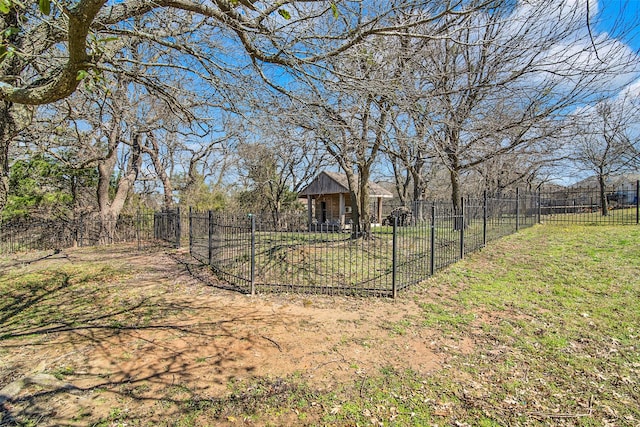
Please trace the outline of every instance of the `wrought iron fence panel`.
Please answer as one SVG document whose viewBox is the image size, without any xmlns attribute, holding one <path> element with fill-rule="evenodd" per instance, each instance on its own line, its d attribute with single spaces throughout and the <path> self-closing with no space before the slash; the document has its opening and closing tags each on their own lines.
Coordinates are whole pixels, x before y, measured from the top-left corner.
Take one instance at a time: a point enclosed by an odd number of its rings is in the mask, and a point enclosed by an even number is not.
<svg viewBox="0 0 640 427">
<path fill-rule="evenodd" d="M 391 236 L 385 233 L 375 231 L 366 237 L 355 236 L 349 232 L 335 232 L 328 229 L 288 231 L 278 231 L 266 225 L 262 218 L 256 218 L 255 241 L 255 290 L 293 290 L 329 294 L 378 294 L 389 293 L 391 289 Z"/>
<path fill-rule="evenodd" d="M 150 244 L 154 244 L 154 213 L 139 212 L 133 215 L 122 215 L 116 220 L 104 219 L 94 215 L 86 216 L 71 220 L 65 219 L 22 219 L 0 223 L 0 253 L 10 253 L 39 250 L 61 250 L 65 248 L 102 245 L 118 243 L 137 243 L 139 249 Z"/>
<path fill-rule="evenodd" d="M 549 223 L 574 224 L 586 224 L 590 225 L 601 224 L 617 225 L 636 224 L 640 223 L 640 203 L 639 199 L 640 187 L 640 182 L 636 182 L 635 185 L 628 184 L 606 190 L 603 198 L 599 189 L 590 188 L 586 189 L 575 188 L 541 192 L 539 210 L 541 221 Z"/>
<path fill-rule="evenodd" d="M 207 257 L 213 270 L 220 278 L 229 282 L 248 292 L 251 290 L 252 279 L 251 268 L 252 259 L 251 254 L 252 244 L 251 217 L 247 215 L 230 215 L 210 213 L 208 217 L 208 252 Z"/>
<path fill-rule="evenodd" d="M 179 207 L 175 209 L 167 209 L 160 212 L 154 212 L 154 238 L 163 241 L 174 244 L 176 248 L 180 247 L 182 235 L 181 214 Z"/>
<path fill-rule="evenodd" d="M 392 296 L 486 245 L 488 241 L 513 233 L 519 229 L 536 224 L 539 214 L 539 200 L 536 194 L 516 194 L 493 198 L 483 197 L 462 199 L 458 207 L 449 202 L 414 202 L 410 206 L 394 208 L 381 226 L 373 226 L 369 235 L 359 235 L 350 230 L 320 227 L 307 223 L 308 217 L 303 212 L 250 215 L 218 215 L 198 213 L 191 214 L 190 245 L 195 258 L 209 262 L 220 277 L 249 292 L 290 291 L 310 293 L 384 295 Z"/>
<path fill-rule="evenodd" d="M 421 201 L 391 209 L 381 226 L 373 226 L 369 234 L 359 234 L 348 228 L 324 227 L 308 223 L 309 218 L 306 212 L 284 212 L 255 214 L 202 212 L 179 209 L 120 216 L 117 221 L 90 216 L 69 220 L 22 220 L 0 223 L 0 253 L 28 250 L 62 249 L 73 246 L 85 246 L 137 241 L 139 247 L 160 242 L 178 247 L 187 240 L 190 254 L 199 261 L 210 266 L 218 276 L 245 292 L 290 291 L 309 293 L 378 295 L 392 296 L 485 246 L 489 242 L 540 222 L 595 224 L 640 224 L 639 182 L 634 186 L 607 192 L 607 209 L 603 211 L 598 192 L 574 191 L 502 194 L 498 197 L 483 196 L 463 199 L 455 206 L 449 201 Z"/>
<path fill-rule="evenodd" d="M 485 199 L 469 199 L 471 198 L 465 200 L 464 207 L 465 227 L 463 236 L 464 254 L 475 252 L 485 246 L 487 241 L 487 236 L 485 232 L 486 226 L 486 206 Z"/>
<path fill-rule="evenodd" d="M 409 287 L 423 280 L 432 274 L 431 269 L 432 240 L 431 235 L 432 231 L 431 226 L 431 207 L 424 203 L 421 202 L 413 204 L 412 209 L 414 213 L 414 220 L 412 224 L 404 226 L 396 226 L 396 250 L 397 256 L 395 257 L 396 289 L 399 291 Z"/>
</svg>

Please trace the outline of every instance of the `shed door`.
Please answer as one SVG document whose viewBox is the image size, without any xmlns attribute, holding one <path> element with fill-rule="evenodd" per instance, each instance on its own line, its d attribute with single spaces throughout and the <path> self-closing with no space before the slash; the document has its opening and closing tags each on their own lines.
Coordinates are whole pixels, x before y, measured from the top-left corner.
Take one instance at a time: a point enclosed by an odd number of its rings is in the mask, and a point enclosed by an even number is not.
<svg viewBox="0 0 640 427">
<path fill-rule="evenodd" d="M 321 219 L 320 217 L 321 223 L 325 223 L 327 220 L 327 205 L 326 201 L 322 201 L 321 204 Z"/>
</svg>

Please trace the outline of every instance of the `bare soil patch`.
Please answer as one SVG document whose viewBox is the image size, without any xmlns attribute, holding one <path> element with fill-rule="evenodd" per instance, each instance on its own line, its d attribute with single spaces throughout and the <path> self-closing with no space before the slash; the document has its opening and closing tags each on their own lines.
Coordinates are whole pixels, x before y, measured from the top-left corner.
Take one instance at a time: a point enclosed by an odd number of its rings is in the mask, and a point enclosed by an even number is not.
<svg viewBox="0 0 640 427">
<path fill-rule="evenodd" d="M 256 377 L 275 378 L 298 375 L 318 390 L 327 390 L 377 372 L 384 367 L 408 368 L 424 373 L 437 369 L 453 354 L 470 352 L 474 345 L 472 338 L 449 341 L 428 328 L 403 329 L 402 325 L 418 321 L 421 310 L 413 298 L 388 299 L 307 295 L 273 294 L 250 296 L 227 290 L 205 269 L 194 264 L 186 254 L 160 251 L 138 252 L 132 247 L 116 246 L 107 248 L 72 249 L 56 254 L 14 256 L 0 262 L 0 271 L 23 272 L 41 271 L 88 263 L 103 264 L 127 273 L 93 285 L 109 291 L 110 303 L 94 306 L 91 321 L 69 322 L 23 331 L 8 326 L 0 343 L 0 404 L 3 424 L 11 425 L 18 419 L 31 419 L 38 425 L 90 425 L 100 420 L 119 419 L 115 411 L 126 411 L 128 417 L 152 423 L 178 416 L 179 403 L 191 400 L 220 398 L 229 394 L 230 385 Z"/>
</svg>

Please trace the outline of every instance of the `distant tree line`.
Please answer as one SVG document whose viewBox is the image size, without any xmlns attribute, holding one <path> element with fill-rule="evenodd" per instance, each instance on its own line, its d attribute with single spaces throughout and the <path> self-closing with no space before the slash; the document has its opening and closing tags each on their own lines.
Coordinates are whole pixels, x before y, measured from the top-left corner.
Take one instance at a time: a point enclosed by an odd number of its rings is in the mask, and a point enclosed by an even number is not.
<svg viewBox="0 0 640 427">
<path fill-rule="evenodd" d="M 108 223 L 127 210 L 172 208 L 176 205 L 215 210 L 228 209 L 277 213 L 299 207 L 296 193 L 324 168 L 339 168 L 348 178 L 354 222 L 366 233 L 370 225 L 368 180 L 385 180 L 401 202 L 447 197 L 457 207 L 463 194 L 485 192 L 497 195 L 516 187 L 534 188 L 556 174 L 559 168 L 590 172 L 599 178 L 603 195 L 608 177 L 639 168 L 639 57 L 623 41 L 635 35 L 638 21 L 619 21 L 608 34 L 596 32 L 604 13 L 583 1 L 456 0 L 452 1 L 254 1 L 215 0 L 211 2 L 130 0 L 113 3 L 97 0 L 24 3 L 6 0 L 0 8 L 0 210 L 3 219 L 27 216 L 64 217 L 95 216 Z"/>
</svg>

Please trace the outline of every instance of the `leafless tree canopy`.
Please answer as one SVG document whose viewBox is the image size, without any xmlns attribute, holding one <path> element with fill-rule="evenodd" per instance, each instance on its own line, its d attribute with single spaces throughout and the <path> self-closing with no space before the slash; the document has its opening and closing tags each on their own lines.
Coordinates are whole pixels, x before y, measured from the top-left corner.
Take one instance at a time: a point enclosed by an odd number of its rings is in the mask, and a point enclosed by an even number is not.
<svg viewBox="0 0 640 427">
<path fill-rule="evenodd" d="M 532 185 L 545 166 L 568 155 L 561 145 L 572 132 L 584 149 L 576 159 L 586 157 L 588 141 L 614 139 L 626 157 L 637 147 L 637 130 L 613 131 L 620 114 L 605 104 L 639 76 L 638 56 L 619 39 L 596 31 L 597 4 L 584 1 L 443 0 L 439 1 L 394 0 L 386 2 L 363 0 L 324 1 L 192 0 L 92 0 L 22 3 L 11 0 L 0 14 L 0 201 L 1 212 L 8 198 L 9 150 L 19 135 L 34 134 L 40 150 L 57 159 L 65 143 L 76 148 L 75 167 L 95 167 L 99 177 L 95 195 L 96 211 L 116 217 L 133 191 L 161 193 L 159 204 L 169 207 L 181 197 L 190 201 L 198 191 L 228 193 L 257 190 L 277 213 L 286 192 L 293 192 L 329 163 L 337 164 L 348 177 L 354 220 L 366 234 L 369 223 L 368 181 L 388 170 L 401 200 L 423 199 L 436 186 L 447 189 L 454 205 L 467 190 L 498 192 L 516 184 Z M 593 123 L 606 120 L 600 131 L 567 125 L 578 111 L 587 111 L 587 105 L 597 105 Z M 632 26 L 611 30 L 622 37 Z M 610 159 L 613 148 L 607 151 L 609 165 L 621 163 Z M 628 97 L 637 97 L 637 91 L 628 90 Z"/>
</svg>

